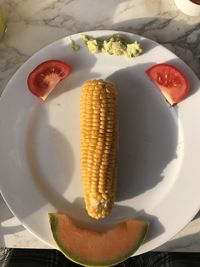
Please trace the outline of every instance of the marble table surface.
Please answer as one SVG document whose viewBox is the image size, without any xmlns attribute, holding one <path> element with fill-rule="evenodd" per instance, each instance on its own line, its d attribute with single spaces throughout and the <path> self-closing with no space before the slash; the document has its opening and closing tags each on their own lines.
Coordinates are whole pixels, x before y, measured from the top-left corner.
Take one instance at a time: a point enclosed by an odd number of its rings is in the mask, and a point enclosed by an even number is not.
<svg viewBox="0 0 200 267">
<path fill-rule="evenodd" d="M 7 20 L 7 31 L 4 37 L 0 42 L 0 92 L 3 91 L 8 81 L 19 67 L 33 54 L 43 47 L 58 39 L 71 34 L 91 30 L 103 30 L 107 29 L 116 30 L 121 30 L 139 34 L 154 40 L 162 44 L 172 51 L 189 65 L 200 79 L 200 17 L 189 17 L 180 12 L 175 5 L 173 0 L 103 0 L 99 1 L 91 0 L 33 0 L 1 0 L 0 4 L 3 8 L 6 14 Z M 29 233 L 11 213 L 0 195 L 0 247 L 6 247 L 47 248 L 47 246 Z M 200 214 L 197 214 L 195 218 L 179 233 L 171 240 L 156 250 L 179 251 L 187 251 L 200 252 Z"/>
</svg>

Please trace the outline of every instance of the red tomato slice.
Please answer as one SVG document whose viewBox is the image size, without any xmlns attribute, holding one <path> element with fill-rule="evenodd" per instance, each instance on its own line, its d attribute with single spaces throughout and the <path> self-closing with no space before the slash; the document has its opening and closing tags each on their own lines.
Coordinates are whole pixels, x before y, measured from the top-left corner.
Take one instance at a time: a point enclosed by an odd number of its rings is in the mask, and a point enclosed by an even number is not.
<svg viewBox="0 0 200 267">
<path fill-rule="evenodd" d="M 188 79 L 185 76 L 178 68 L 172 65 L 168 64 L 156 64 L 148 69 L 146 72 L 149 77 L 157 86 L 166 99 L 170 104 L 171 105 L 175 105 L 188 96 L 189 91 L 190 87 Z"/>
<path fill-rule="evenodd" d="M 71 67 L 67 64 L 62 61 L 58 60 L 48 60 L 38 65 L 29 75 L 27 81 L 29 90 L 35 95 L 42 99 L 44 101 L 47 97 L 60 81 L 64 79 L 70 72 L 71 71 Z"/>
</svg>

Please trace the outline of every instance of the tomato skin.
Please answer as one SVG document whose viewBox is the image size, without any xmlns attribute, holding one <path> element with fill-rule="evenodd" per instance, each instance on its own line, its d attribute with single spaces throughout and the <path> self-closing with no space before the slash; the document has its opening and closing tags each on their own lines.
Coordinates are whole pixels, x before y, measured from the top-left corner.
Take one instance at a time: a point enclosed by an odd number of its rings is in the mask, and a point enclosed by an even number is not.
<svg viewBox="0 0 200 267">
<path fill-rule="evenodd" d="M 155 83 L 170 105 L 174 105 L 178 103 L 188 96 L 190 88 L 190 85 L 188 80 L 184 74 L 175 66 L 170 64 L 164 63 L 154 65 L 153 66 L 146 70 L 146 72 L 150 79 Z"/>
<path fill-rule="evenodd" d="M 67 77 L 71 70 L 71 66 L 60 60 L 49 60 L 43 62 L 34 68 L 29 75 L 27 81 L 28 87 L 31 92 L 32 93 L 43 100 L 45 100 L 47 97 L 60 81 Z"/>
</svg>

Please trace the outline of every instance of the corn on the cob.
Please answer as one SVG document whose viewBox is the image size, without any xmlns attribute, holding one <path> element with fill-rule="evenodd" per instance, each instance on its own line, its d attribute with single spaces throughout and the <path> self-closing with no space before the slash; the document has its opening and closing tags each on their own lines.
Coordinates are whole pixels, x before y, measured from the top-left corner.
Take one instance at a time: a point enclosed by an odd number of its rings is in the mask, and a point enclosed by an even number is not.
<svg viewBox="0 0 200 267">
<path fill-rule="evenodd" d="M 116 185 L 116 174 L 118 143 L 118 123 L 117 100 L 117 90 L 114 84 L 101 80 L 92 80 L 84 83 L 84 84 L 81 96 L 81 153 L 82 175 L 82 179 L 85 203 L 88 214 L 95 219 L 103 218 L 109 214 L 112 208 L 115 199 Z"/>
</svg>

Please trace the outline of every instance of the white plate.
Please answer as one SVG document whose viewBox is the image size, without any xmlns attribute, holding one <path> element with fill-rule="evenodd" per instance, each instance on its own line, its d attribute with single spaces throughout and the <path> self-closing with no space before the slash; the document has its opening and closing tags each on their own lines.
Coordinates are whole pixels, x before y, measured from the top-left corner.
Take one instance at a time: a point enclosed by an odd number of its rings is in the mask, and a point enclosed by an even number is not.
<svg viewBox="0 0 200 267">
<path fill-rule="evenodd" d="M 199 171 L 200 161 L 200 122 L 199 118 L 200 108 L 200 83 L 189 67 L 166 48 L 146 38 L 132 34 L 126 33 L 129 38 L 140 41 L 144 48 L 144 53 L 139 57 L 132 59 L 101 54 L 91 55 L 84 46 L 79 52 L 75 53 L 70 49 L 68 37 L 59 40 L 44 48 L 34 55 L 20 68 L 9 82 L 1 98 L 0 105 L 0 154 L 1 188 L 4 197 L 11 210 L 27 229 L 49 245 L 55 247 L 48 221 L 48 212 L 63 211 L 68 213 L 80 223 L 92 228 L 106 227 L 111 224 L 117 223 L 129 217 L 138 217 L 147 218 L 150 222 L 150 228 L 146 241 L 139 249 L 136 254 L 140 254 L 156 248 L 171 238 L 189 222 L 199 209 L 200 197 L 199 191 L 200 183 L 200 175 Z M 120 156 L 117 201 L 110 216 L 99 222 L 89 218 L 85 211 L 81 186 L 79 120 L 79 103 L 81 87 L 85 79 L 106 78 L 116 83 L 119 88 L 120 124 Z M 170 108 L 160 93 L 146 75 L 145 70 L 152 65 L 161 62 L 168 62 L 176 65 L 186 74 L 191 83 L 192 90 L 190 96 L 174 108 Z M 68 78 L 64 80 L 44 103 L 30 93 L 27 87 L 27 76 L 36 65 L 48 59 L 61 59 L 72 65 L 73 71 Z M 87 33 L 93 36 L 113 35 L 113 31 L 95 31 Z M 71 37 L 81 43 L 79 33 Z"/>
</svg>

